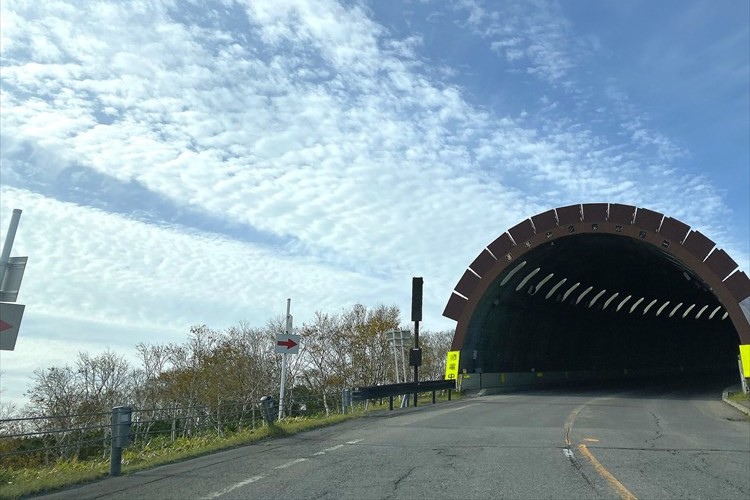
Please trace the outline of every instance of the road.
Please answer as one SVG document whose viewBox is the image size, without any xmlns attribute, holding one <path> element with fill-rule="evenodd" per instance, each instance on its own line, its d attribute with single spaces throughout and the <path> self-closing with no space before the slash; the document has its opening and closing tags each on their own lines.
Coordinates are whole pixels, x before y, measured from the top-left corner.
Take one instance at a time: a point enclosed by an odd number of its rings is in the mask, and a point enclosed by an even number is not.
<svg viewBox="0 0 750 500">
<path fill-rule="evenodd" d="M 701 387 L 672 386 L 589 390 L 557 390 L 466 398 L 452 402 L 375 415 L 288 438 L 269 441 L 60 492 L 45 498 L 178 499 L 290 498 L 297 499 L 533 498 L 750 498 L 750 422 L 747 417 L 720 401 L 721 386 L 708 384 Z"/>
</svg>

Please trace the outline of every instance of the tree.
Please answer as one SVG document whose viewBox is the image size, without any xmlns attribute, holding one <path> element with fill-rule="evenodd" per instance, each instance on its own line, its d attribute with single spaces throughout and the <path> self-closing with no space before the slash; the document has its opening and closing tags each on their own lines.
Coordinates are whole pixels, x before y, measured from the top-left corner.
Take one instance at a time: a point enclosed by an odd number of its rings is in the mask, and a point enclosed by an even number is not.
<svg viewBox="0 0 750 500">
<path fill-rule="evenodd" d="M 455 332 L 447 330 L 435 332 L 427 331 L 420 333 L 420 346 L 423 352 L 422 359 L 423 362 L 420 368 L 420 380 L 439 380 L 444 378 L 446 358 Z"/>
</svg>

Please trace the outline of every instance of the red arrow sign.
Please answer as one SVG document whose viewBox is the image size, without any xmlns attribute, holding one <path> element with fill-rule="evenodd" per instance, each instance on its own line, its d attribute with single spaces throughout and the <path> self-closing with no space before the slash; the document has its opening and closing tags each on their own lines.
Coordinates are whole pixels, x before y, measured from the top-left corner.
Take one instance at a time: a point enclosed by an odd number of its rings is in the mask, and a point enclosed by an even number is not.
<svg viewBox="0 0 750 500">
<path fill-rule="evenodd" d="M 4 321 L 0 320 L 0 332 L 13 328 L 13 327 L 14 326 L 9 324 Z"/>
<path fill-rule="evenodd" d="M 288 339 L 284 341 L 277 341 L 277 345 L 281 346 L 285 346 L 287 349 L 291 349 L 295 347 L 297 343 L 291 339 Z"/>
</svg>

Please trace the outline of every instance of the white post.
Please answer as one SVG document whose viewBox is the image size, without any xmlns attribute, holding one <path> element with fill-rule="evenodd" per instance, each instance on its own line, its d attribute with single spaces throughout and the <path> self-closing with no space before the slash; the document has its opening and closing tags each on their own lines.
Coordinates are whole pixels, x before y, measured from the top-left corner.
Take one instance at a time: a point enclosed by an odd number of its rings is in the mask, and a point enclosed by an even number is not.
<svg viewBox="0 0 750 500">
<path fill-rule="evenodd" d="M 396 342 L 395 331 L 387 332 L 391 337 L 391 345 L 394 357 L 394 364 L 395 368 L 394 370 L 396 379 L 396 383 L 400 383 L 399 374 L 399 367 L 396 346 Z"/>
<path fill-rule="evenodd" d="M 19 222 L 22 210 L 18 209 L 13 209 L 12 215 L 8 231 L 0 257 L 0 285 L 2 285 L 6 270 L 9 260 L 12 247 Z"/>
<path fill-rule="evenodd" d="M 280 389 L 278 418 L 279 420 L 283 418 L 284 408 L 285 380 L 286 380 L 287 354 L 283 353 Z M 290 304 L 291 300 L 289 297 L 287 300 L 287 308 L 285 320 L 285 332 L 288 336 L 291 332 L 289 331 L 290 321 L 289 323 L 290 311 Z"/>
<path fill-rule="evenodd" d="M 741 359 L 738 359 L 738 362 L 740 378 L 742 391 L 744 394 L 750 394 L 750 387 L 748 387 L 747 379 L 745 378 Z"/>
<path fill-rule="evenodd" d="M 402 360 L 403 378 L 404 382 L 408 382 L 406 371 L 406 367 L 407 365 L 404 352 L 405 347 L 404 332 L 403 330 L 399 329 L 400 342 L 399 347 L 400 352 Z M 409 401 L 409 395 L 402 395 L 401 408 L 408 407 Z"/>
</svg>

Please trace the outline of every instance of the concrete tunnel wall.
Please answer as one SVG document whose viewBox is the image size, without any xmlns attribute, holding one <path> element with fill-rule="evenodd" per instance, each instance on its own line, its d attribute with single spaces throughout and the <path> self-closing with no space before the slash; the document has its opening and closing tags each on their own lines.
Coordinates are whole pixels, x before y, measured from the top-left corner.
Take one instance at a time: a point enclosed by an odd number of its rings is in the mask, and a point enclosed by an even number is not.
<svg viewBox="0 0 750 500">
<path fill-rule="evenodd" d="M 596 203 L 562 207 L 530 217 L 502 234 L 479 254 L 458 282 L 443 315 L 458 321 L 451 349 L 462 351 L 460 368 L 472 372 L 504 372 L 671 368 L 696 370 L 711 366 L 732 367 L 739 343 L 750 344 L 750 281 L 734 261 L 708 238 L 679 221 L 650 210 L 627 205 Z"/>
</svg>

